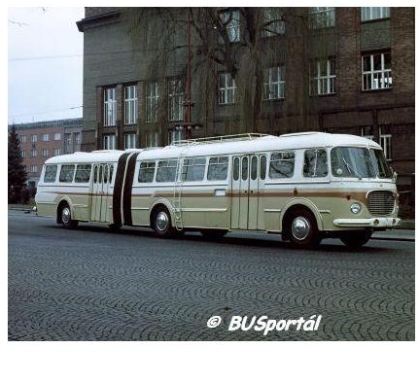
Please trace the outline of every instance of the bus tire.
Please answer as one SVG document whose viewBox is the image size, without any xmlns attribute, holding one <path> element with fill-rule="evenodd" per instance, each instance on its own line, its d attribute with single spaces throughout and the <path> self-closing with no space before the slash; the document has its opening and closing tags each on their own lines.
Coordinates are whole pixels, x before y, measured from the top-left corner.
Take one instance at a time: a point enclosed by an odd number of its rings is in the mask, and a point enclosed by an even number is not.
<svg viewBox="0 0 420 382">
<path fill-rule="evenodd" d="M 162 238 L 168 238 L 174 236 L 175 230 L 172 225 L 171 216 L 167 208 L 163 206 L 158 206 L 154 212 L 152 218 L 152 227 L 155 231 L 156 235 Z"/>
<path fill-rule="evenodd" d="M 361 247 L 369 241 L 372 235 L 372 231 L 371 230 L 367 230 L 365 231 L 361 231 L 351 232 L 344 234 L 340 237 L 340 240 L 347 246 L 353 248 L 359 248 Z"/>
<path fill-rule="evenodd" d="M 321 240 L 316 221 L 312 213 L 304 208 L 297 208 L 287 214 L 284 222 L 285 238 L 289 240 L 294 248 L 313 248 L 317 246 Z"/>
<path fill-rule="evenodd" d="M 72 219 L 71 211 L 70 207 L 67 203 L 63 203 L 61 207 L 60 208 L 59 215 L 60 221 L 64 228 L 68 229 L 72 229 L 77 228 L 78 224 L 78 221 Z"/>
</svg>

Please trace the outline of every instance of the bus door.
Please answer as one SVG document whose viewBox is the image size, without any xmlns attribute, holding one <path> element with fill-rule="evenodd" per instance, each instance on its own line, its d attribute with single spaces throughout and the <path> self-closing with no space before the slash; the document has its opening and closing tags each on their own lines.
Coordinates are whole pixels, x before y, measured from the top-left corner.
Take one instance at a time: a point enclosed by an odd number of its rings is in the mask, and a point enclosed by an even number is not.
<svg viewBox="0 0 420 382">
<path fill-rule="evenodd" d="M 99 164 L 94 166 L 94 175 L 93 180 L 92 199 L 91 220 L 99 222 L 109 222 L 109 209 L 110 201 L 109 188 L 112 175 L 111 166 L 107 164 Z"/>
<path fill-rule="evenodd" d="M 232 166 L 233 164 L 232 179 L 232 201 L 231 216 L 232 228 L 247 229 L 258 229 L 259 189 L 259 180 L 258 176 L 259 158 L 255 155 L 246 155 L 244 156 L 237 156 L 233 157 Z"/>
</svg>

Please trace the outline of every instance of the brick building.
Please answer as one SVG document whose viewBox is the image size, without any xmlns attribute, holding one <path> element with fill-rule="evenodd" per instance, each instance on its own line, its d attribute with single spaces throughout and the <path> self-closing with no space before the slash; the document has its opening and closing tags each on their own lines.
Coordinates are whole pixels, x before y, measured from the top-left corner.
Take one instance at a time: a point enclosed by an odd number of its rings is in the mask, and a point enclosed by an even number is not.
<svg viewBox="0 0 420 382">
<path fill-rule="evenodd" d="M 27 183 L 29 188 L 35 188 L 38 182 L 43 164 L 49 157 L 70 153 L 81 150 L 82 132 L 82 118 L 76 119 L 70 119 L 20 124 L 15 125 L 20 141 L 22 154 L 28 175 Z"/>
<path fill-rule="evenodd" d="M 400 175 L 400 183 L 409 185 L 414 171 L 415 44 L 414 31 L 414 8 L 325 8 L 233 8 L 225 9 L 205 8 L 195 9 L 99 8 L 85 8 L 85 18 L 77 23 L 80 31 L 84 33 L 84 83 L 83 150 L 159 146 L 180 138 L 254 132 L 277 134 L 313 130 L 368 136 L 381 144 L 390 163 Z"/>
</svg>

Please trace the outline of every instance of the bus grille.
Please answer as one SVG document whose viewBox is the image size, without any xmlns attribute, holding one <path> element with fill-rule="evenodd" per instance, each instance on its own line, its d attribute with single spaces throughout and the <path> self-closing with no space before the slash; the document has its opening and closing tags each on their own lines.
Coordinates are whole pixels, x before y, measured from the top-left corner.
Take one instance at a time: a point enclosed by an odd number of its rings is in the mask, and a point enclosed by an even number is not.
<svg viewBox="0 0 420 382">
<path fill-rule="evenodd" d="M 368 209 L 372 215 L 380 215 L 384 216 L 389 215 L 394 211 L 395 203 L 395 196 L 393 192 L 387 191 L 374 191 L 369 194 L 368 199 Z"/>
</svg>

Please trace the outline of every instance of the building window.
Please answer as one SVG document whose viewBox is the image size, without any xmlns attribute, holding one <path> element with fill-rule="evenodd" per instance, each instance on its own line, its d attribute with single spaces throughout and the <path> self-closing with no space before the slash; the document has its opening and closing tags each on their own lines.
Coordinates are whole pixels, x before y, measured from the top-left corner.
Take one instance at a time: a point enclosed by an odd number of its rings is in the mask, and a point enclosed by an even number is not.
<svg viewBox="0 0 420 382">
<path fill-rule="evenodd" d="M 81 134 L 80 132 L 77 132 L 73 133 L 75 148 L 75 150 L 80 150 L 81 144 Z"/>
<path fill-rule="evenodd" d="M 361 22 L 375 20 L 379 19 L 390 18 L 390 7 L 361 7 Z"/>
<path fill-rule="evenodd" d="M 65 133 L 64 135 L 65 153 L 72 153 L 73 149 L 72 141 L 72 137 L 71 133 Z"/>
<path fill-rule="evenodd" d="M 104 90 L 104 126 L 116 126 L 117 112 L 116 88 L 109 88 Z"/>
<path fill-rule="evenodd" d="M 279 8 L 270 8 L 268 9 L 263 9 L 262 12 L 263 21 L 261 35 L 263 37 L 269 37 L 281 35 L 285 35 L 285 23 L 283 15 L 280 12 Z"/>
<path fill-rule="evenodd" d="M 58 141 L 61 140 L 61 133 L 54 133 L 54 138 L 53 136 L 54 141 Z"/>
<path fill-rule="evenodd" d="M 232 104 L 236 102 L 236 86 L 235 81 L 230 73 L 221 73 L 219 76 L 219 104 Z"/>
<path fill-rule="evenodd" d="M 31 143 L 36 143 L 37 141 L 37 135 L 31 135 Z"/>
<path fill-rule="evenodd" d="M 335 7 L 311 7 L 310 10 L 309 19 L 310 23 L 310 27 L 314 29 L 331 27 L 335 26 Z"/>
<path fill-rule="evenodd" d="M 391 56 L 391 52 L 386 52 L 382 53 L 378 53 L 363 55 L 362 58 L 362 90 L 377 90 L 391 88 L 392 86 Z"/>
<path fill-rule="evenodd" d="M 35 149 L 31 149 L 30 154 L 30 158 L 36 158 L 37 156 L 37 150 Z"/>
<path fill-rule="evenodd" d="M 181 141 L 184 140 L 184 131 L 181 127 L 181 129 L 173 129 L 169 130 L 168 135 L 168 140 L 169 144 L 173 144 Z"/>
<path fill-rule="evenodd" d="M 266 100 L 283 99 L 285 96 L 285 65 L 265 69 L 263 73 L 263 99 Z"/>
<path fill-rule="evenodd" d="M 18 138 L 20 139 L 20 143 L 26 143 L 27 141 L 27 137 L 26 135 L 22 135 Z"/>
<path fill-rule="evenodd" d="M 38 166 L 36 165 L 30 165 L 30 171 L 28 172 L 33 173 L 37 173 L 38 171 Z"/>
<path fill-rule="evenodd" d="M 146 140 L 146 147 L 158 147 L 159 145 L 159 133 L 157 132 L 153 132 L 146 132 L 145 136 Z"/>
<path fill-rule="evenodd" d="M 43 134 L 42 137 L 42 141 L 44 142 L 48 142 L 49 140 L 49 134 Z"/>
<path fill-rule="evenodd" d="M 136 134 L 125 134 L 124 137 L 124 149 L 131 149 L 136 148 Z"/>
<path fill-rule="evenodd" d="M 47 149 L 42 149 L 41 151 L 41 155 L 43 158 L 47 158 L 49 155 L 49 150 Z"/>
<path fill-rule="evenodd" d="M 61 148 L 55 148 L 53 151 L 53 156 L 56 156 L 61 155 L 62 151 Z"/>
<path fill-rule="evenodd" d="M 368 126 L 366 127 L 361 127 L 361 130 L 360 135 L 363 137 L 367 139 L 374 140 L 374 136 L 372 132 L 373 128 L 372 126 Z"/>
<path fill-rule="evenodd" d="M 323 95 L 334 94 L 336 91 L 336 77 L 335 58 L 331 57 L 327 59 L 317 59 L 311 62 L 311 71 L 310 76 L 311 80 L 310 93 L 312 95 Z"/>
<path fill-rule="evenodd" d="M 228 41 L 232 43 L 240 41 L 240 33 L 239 10 L 231 10 L 229 11 L 224 11 L 219 14 L 221 23 L 223 28 L 226 33 Z M 225 41 L 221 37 L 221 42 Z"/>
<path fill-rule="evenodd" d="M 103 149 L 106 150 L 112 150 L 116 149 L 116 136 L 114 135 L 107 135 L 103 137 Z"/>
<path fill-rule="evenodd" d="M 138 112 L 138 105 L 137 86 L 135 85 L 125 87 L 124 92 L 124 122 L 126 125 L 133 124 L 137 124 Z"/>
<path fill-rule="evenodd" d="M 392 160 L 392 152 L 391 148 L 392 136 L 391 134 L 385 134 L 382 127 L 379 127 L 379 132 L 380 144 L 383 150 L 385 158 L 388 160 Z"/>
<path fill-rule="evenodd" d="M 146 94 L 146 122 L 148 123 L 157 122 L 158 116 L 158 109 L 159 93 L 158 82 L 151 82 L 147 84 Z"/>
<path fill-rule="evenodd" d="M 185 96 L 184 91 L 184 83 L 179 79 L 172 79 L 168 81 L 168 117 L 169 121 L 180 121 L 184 119 L 183 116 Z"/>
</svg>

